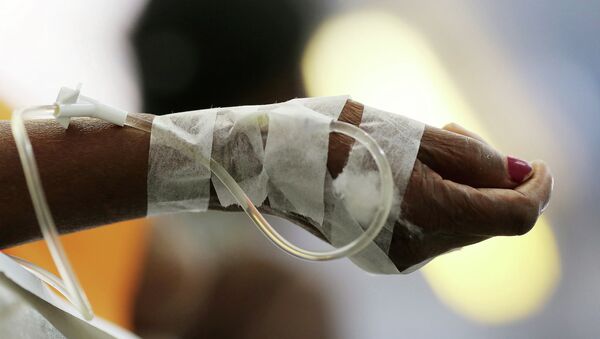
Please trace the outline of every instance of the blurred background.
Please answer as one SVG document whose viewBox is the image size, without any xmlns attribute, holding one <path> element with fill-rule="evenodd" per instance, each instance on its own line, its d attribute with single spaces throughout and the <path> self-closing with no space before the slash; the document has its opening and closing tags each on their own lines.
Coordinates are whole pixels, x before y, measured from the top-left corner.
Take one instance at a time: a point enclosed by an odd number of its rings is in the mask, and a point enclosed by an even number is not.
<svg viewBox="0 0 600 339">
<path fill-rule="evenodd" d="M 600 10 L 600 1 L 490 1 L 315 1 L 272 0 L 194 1 L 34 1 L 0 0 L 0 118 L 7 120 L 13 107 L 54 102 L 58 88 L 83 83 L 84 93 L 127 110 L 162 114 L 200 108 L 276 102 L 296 97 L 350 94 L 355 100 L 439 126 L 454 121 L 481 134 L 500 150 L 527 159 L 545 159 L 556 177 L 552 204 L 531 233 L 519 238 L 497 238 L 438 258 L 415 274 L 395 276 L 375 276 L 364 273 L 347 260 L 325 263 L 303 263 L 277 251 L 243 216 L 216 212 L 128 222 L 65 236 L 65 246 L 97 313 L 146 337 L 199 337 L 262 338 L 266 337 L 379 338 L 409 337 L 490 338 L 588 338 L 600 336 L 599 181 L 593 178 L 600 163 Z M 8 250 L 52 268 L 43 244 L 35 243 Z M 295 240 L 312 241 L 306 233 L 289 226 Z"/>
</svg>

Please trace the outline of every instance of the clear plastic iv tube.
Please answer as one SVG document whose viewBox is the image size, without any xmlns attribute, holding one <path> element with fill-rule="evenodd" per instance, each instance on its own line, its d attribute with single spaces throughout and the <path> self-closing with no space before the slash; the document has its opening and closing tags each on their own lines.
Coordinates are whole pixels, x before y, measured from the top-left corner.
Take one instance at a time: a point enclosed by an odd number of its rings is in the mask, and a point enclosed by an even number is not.
<svg viewBox="0 0 600 339">
<path fill-rule="evenodd" d="M 287 241 L 264 217 L 237 183 L 225 169 L 212 158 L 206 159 L 192 147 L 181 150 L 189 157 L 208 167 L 230 192 L 244 211 L 269 240 L 282 250 L 295 257 L 312 261 L 325 261 L 354 255 L 361 251 L 372 242 L 384 226 L 390 211 L 393 199 L 392 195 L 394 186 L 390 167 L 383 151 L 372 137 L 359 128 L 347 123 L 332 120 L 330 124 L 330 131 L 340 133 L 351 137 L 366 147 L 373 157 L 378 168 L 380 179 L 381 202 L 371 222 L 364 232 L 353 241 L 339 248 L 329 251 L 319 252 L 303 249 Z M 128 115 L 125 124 L 126 125 L 146 131 L 151 128 L 151 124 L 143 119 Z"/>
<path fill-rule="evenodd" d="M 256 207 L 237 183 L 222 166 L 213 159 L 206 159 L 192 147 L 185 149 L 187 156 L 207 166 L 231 193 L 244 211 L 269 240 L 288 254 L 303 259 L 314 261 L 325 261 L 355 255 L 371 243 L 383 228 L 389 214 L 393 198 L 393 181 L 390 167 L 383 151 L 372 137 L 359 128 L 343 122 L 333 121 L 329 124 L 331 132 L 337 132 L 351 137 L 366 147 L 373 157 L 379 170 L 380 182 L 381 202 L 371 222 L 364 232 L 355 240 L 339 248 L 330 251 L 318 252 L 303 249 L 292 244 L 273 228 Z M 51 273 L 25 260 L 13 257 L 18 263 L 64 295 L 79 311 L 86 320 L 93 319 L 93 312 L 85 294 L 76 277 L 60 242 L 59 236 L 46 200 L 33 151 L 24 123 L 24 119 L 43 114 L 57 114 L 58 105 L 50 105 L 23 109 L 13 112 L 11 126 L 36 214 L 43 235 L 62 280 Z M 128 113 L 123 124 L 150 133 L 152 128 L 152 123 Z"/>
<path fill-rule="evenodd" d="M 127 116 L 125 120 L 125 125 L 136 129 L 150 133 L 151 133 L 152 126 L 152 122 L 135 116 L 130 114 L 127 114 Z"/>
<path fill-rule="evenodd" d="M 11 118 L 11 127 L 21 162 L 35 212 L 43 237 L 46 242 L 53 260 L 62 279 L 62 285 L 59 279 L 50 273 L 30 263 L 24 265 L 29 271 L 35 271 L 39 277 L 51 286 L 55 286 L 59 292 L 63 293 L 71 302 L 86 320 L 91 320 L 94 316 L 88 300 L 76 277 L 63 248 L 42 187 L 39 173 L 32 146 L 25 127 L 24 119 L 46 113 L 55 113 L 56 105 L 44 106 L 32 107 L 14 111 Z"/>
<path fill-rule="evenodd" d="M 71 297 L 64 284 L 62 280 L 52 273 L 28 261 L 18 257 L 11 255 L 8 256 L 16 261 L 20 265 L 40 279 L 55 289 L 68 299 L 70 302 L 74 304 L 74 301 Z"/>
</svg>

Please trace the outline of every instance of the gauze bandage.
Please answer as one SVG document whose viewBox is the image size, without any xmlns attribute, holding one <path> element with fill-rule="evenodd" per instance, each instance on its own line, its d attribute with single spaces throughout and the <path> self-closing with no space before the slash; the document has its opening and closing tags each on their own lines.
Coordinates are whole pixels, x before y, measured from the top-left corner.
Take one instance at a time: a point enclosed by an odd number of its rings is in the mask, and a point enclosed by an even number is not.
<svg viewBox="0 0 600 339">
<path fill-rule="evenodd" d="M 206 171 L 197 171 L 199 164 L 184 160 L 178 148 L 196 147 L 203 154 L 210 154 L 236 181 L 257 207 L 268 201 L 270 208 L 284 214 L 292 213 L 306 219 L 335 247 L 343 246 L 360 236 L 381 202 L 379 176 L 374 161 L 363 145 L 355 142 L 343 172 L 334 180 L 327 171 L 327 154 L 331 120 L 337 119 L 348 97 L 295 99 L 284 103 L 260 106 L 246 106 L 203 110 L 155 117 L 151 136 L 148 188 L 149 195 L 148 208 L 149 214 L 166 212 L 207 210 L 210 188 Z M 400 214 L 400 204 L 413 167 L 423 129 L 422 124 L 406 118 L 366 107 L 363 113 L 361 128 L 369 133 L 382 147 L 391 166 L 395 184 L 393 206 L 385 226 L 373 243 L 351 259 L 365 270 L 376 273 L 399 273 L 387 255 L 394 225 Z M 224 207 L 237 204 L 232 195 L 213 174 L 212 180 L 220 205 Z M 212 141 L 197 145 L 197 140 L 207 140 L 208 135 L 212 137 Z M 173 132 L 157 130 L 163 128 L 175 130 Z M 204 125 L 200 129 L 197 124 L 200 120 Z M 203 186 L 193 188 L 187 185 Z"/>
</svg>

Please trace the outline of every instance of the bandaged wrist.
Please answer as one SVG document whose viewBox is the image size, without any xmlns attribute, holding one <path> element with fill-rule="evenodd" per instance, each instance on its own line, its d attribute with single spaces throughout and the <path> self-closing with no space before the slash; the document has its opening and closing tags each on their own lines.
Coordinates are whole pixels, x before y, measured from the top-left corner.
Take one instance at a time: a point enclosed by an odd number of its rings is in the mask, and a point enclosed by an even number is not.
<svg viewBox="0 0 600 339">
<path fill-rule="evenodd" d="M 347 163 L 339 176 L 334 179 L 327 170 L 329 138 L 329 124 L 332 119 L 337 119 L 348 97 L 320 98 L 296 99 L 280 104 L 211 109 L 160 116 L 154 120 L 151 139 L 148 180 L 148 215 L 185 211 L 203 211 L 208 208 L 211 180 L 220 204 L 225 207 L 236 203 L 225 187 L 211 175 L 207 168 L 184 155 L 182 148 L 192 147 L 206 158 L 211 157 L 228 171 L 257 207 L 268 201 L 270 208 L 286 214 L 301 215 L 320 231 L 333 246 L 343 245 L 360 235 L 377 205 L 378 182 L 376 169 L 368 153 L 361 145 L 355 143 L 350 152 Z M 399 116 L 365 107 L 360 127 L 373 136 L 385 151 L 395 178 L 395 202 L 387 224 L 374 243 L 351 260 L 368 271 L 378 273 L 399 273 L 387 255 L 395 222 L 400 214 L 400 203 L 414 164 L 423 128 L 422 124 Z"/>
</svg>

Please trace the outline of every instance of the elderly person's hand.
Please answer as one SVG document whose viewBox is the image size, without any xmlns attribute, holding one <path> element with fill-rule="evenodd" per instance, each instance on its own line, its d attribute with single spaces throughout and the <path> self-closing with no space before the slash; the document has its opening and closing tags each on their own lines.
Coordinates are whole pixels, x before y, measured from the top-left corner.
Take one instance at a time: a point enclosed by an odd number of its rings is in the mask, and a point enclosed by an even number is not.
<svg viewBox="0 0 600 339">
<path fill-rule="evenodd" d="M 395 223 L 388 255 L 398 269 L 402 271 L 426 260 L 454 249 L 479 242 L 493 236 L 523 235 L 530 230 L 549 202 L 553 184 L 553 179 L 547 166 L 542 161 L 536 161 L 531 164 L 515 158 L 503 155 L 488 144 L 480 137 L 456 124 L 450 124 L 441 129 L 426 125 L 421 141 L 416 161 L 402 201 L 400 218 Z M 328 167 L 333 176 L 342 172 L 352 141 L 338 135 L 330 139 L 329 160 Z M 342 111 L 339 120 L 359 126 L 364 108 L 362 104 L 349 100 Z"/>
<path fill-rule="evenodd" d="M 483 139 L 455 124 L 451 124 L 441 129 L 426 126 L 417 158 L 402 204 L 402 220 L 398 220 L 394 232 L 389 254 L 397 267 L 401 270 L 455 248 L 476 243 L 493 236 L 522 235 L 530 230 L 549 202 L 553 184 L 553 179 L 547 166 L 542 161 L 534 161 L 531 166 L 527 162 L 503 155 L 487 144 Z M 416 235 L 410 232 L 407 223 L 418 226 L 419 231 Z"/>
</svg>

